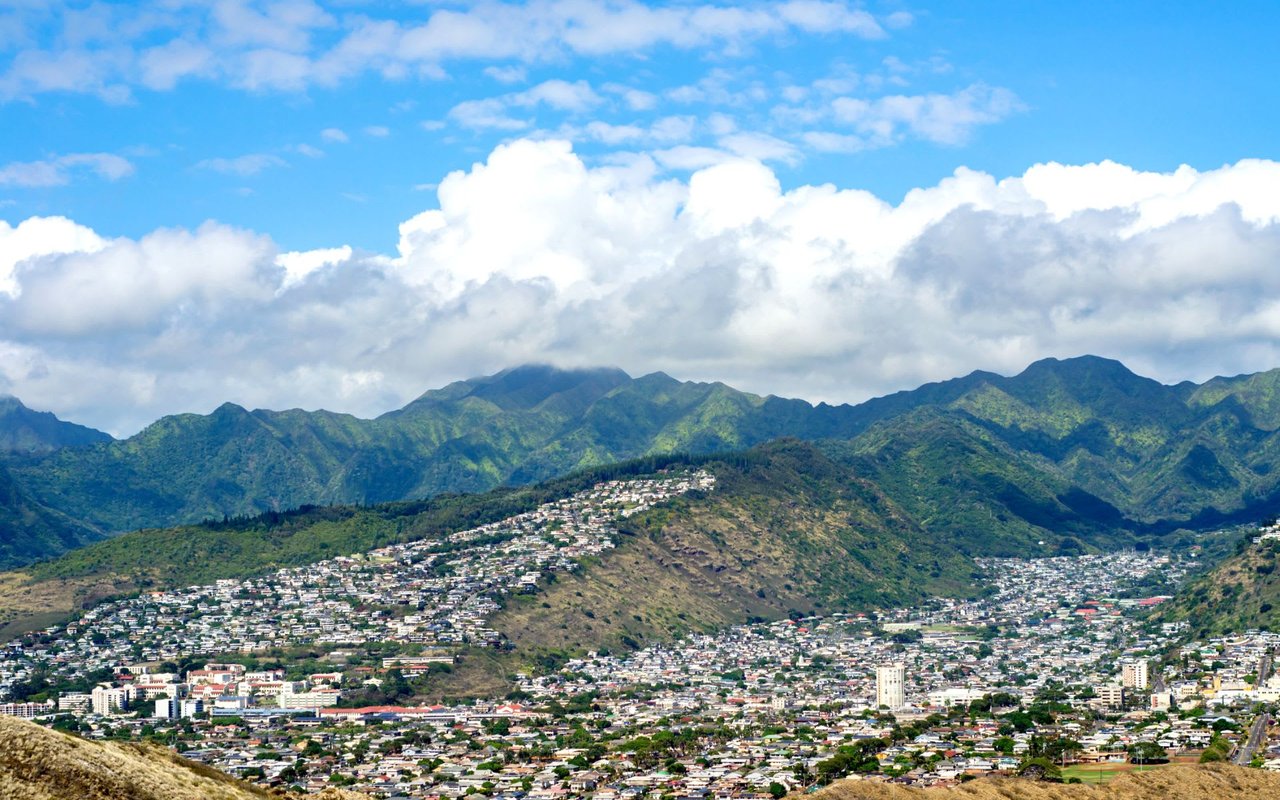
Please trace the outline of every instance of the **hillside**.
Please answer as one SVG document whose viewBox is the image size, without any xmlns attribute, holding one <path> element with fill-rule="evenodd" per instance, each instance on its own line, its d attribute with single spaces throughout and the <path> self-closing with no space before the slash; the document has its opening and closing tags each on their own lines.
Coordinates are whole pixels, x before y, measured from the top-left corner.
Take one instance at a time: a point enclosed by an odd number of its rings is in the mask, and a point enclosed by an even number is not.
<svg viewBox="0 0 1280 800">
<path fill-rule="evenodd" d="M 30 562 L 33 554 L 57 555 L 103 538 L 101 533 L 64 515 L 45 507 L 31 497 L 0 463 L 0 569 L 9 568 Z"/>
<path fill-rule="evenodd" d="M 182 758 L 166 748 L 146 745 L 89 741 L 50 730 L 30 722 L 0 715 L 0 796 L 10 800 L 234 800 L 262 800 L 276 795 L 232 778 L 213 769 Z M 362 796 L 336 790 L 327 790 L 310 796 L 327 800 L 353 800 Z"/>
<path fill-rule="evenodd" d="M 532 483 L 583 468 L 655 453 L 682 451 L 700 454 L 738 450 L 784 436 L 823 442 L 828 452 L 880 488 L 930 532 L 974 552 L 1020 552 L 1052 533 L 1068 533 L 1083 543 L 1126 531 L 1155 544 L 1176 528 L 1208 528 L 1274 513 L 1280 502 L 1280 371 L 1168 387 L 1136 375 L 1114 360 L 1085 357 L 1037 362 L 1012 378 L 981 372 L 850 406 L 831 406 L 748 394 L 717 383 L 682 383 L 660 373 L 633 379 L 619 370 L 563 370 L 526 366 L 432 390 L 400 410 L 369 420 L 323 411 L 250 411 L 227 403 L 210 414 L 168 416 L 128 439 L 4 456 L 10 474 L 28 505 L 56 512 L 48 524 L 56 535 L 10 544 L 8 564 L 18 564 L 61 552 L 61 541 L 82 543 L 94 535 L 285 510 L 308 504 L 372 504 Z"/>
<path fill-rule="evenodd" d="M 444 495 L 421 501 L 383 504 L 376 506 L 303 507 L 296 510 L 206 524 L 137 531 L 101 541 L 18 571 L 0 573 L 0 633 L 24 629 L 24 619 L 46 624 L 51 617 L 64 616 L 82 603 L 152 587 L 176 587 L 259 574 L 278 568 L 308 564 L 337 555 L 363 552 L 389 544 L 431 538 L 501 520 L 569 495 L 602 480 L 651 472 L 669 465 L 687 463 L 684 456 L 650 458 L 583 471 L 534 486 L 499 489 L 477 495 Z"/>
<path fill-rule="evenodd" d="M 602 648 L 625 650 L 692 631 L 711 631 L 757 618 L 774 620 L 798 613 L 849 611 L 908 604 L 932 595 L 971 596 L 973 564 L 957 551 L 932 547 L 925 532 L 877 488 L 803 442 L 782 441 L 707 467 L 717 475 L 716 490 L 706 495 L 681 498 L 623 522 L 621 546 L 580 572 L 564 576 L 535 595 L 520 596 L 495 618 L 494 627 L 507 633 L 523 660 Z"/>
<path fill-rule="evenodd" d="M 1182 587 L 1174 600 L 1161 607 L 1155 618 L 1161 621 L 1188 621 L 1191 627 L 1190 635 L 1199 638 L 1254 629 L 1280 630 L 1280 576 L 1277 572 L 1277 562 L 1280 557 L 1280 540 L 1248 545 L 1212 570 Z"/>
<path fill-rule="evenodd" d="M 1052 784 L 1012 778 L 975 780 L 950 789 L 921 789 L 851 780 L 837 783 L 812 795 L 816 800 L 1216 800 L 1220 799 L 1247 800 L 1280 797 L 1280 775 L 1224 764 L 1207 764 L 1192 766 L 1172 766 L 1144 773 L 1124 775 L 1103 786 Z"/>
<path fill-rule="evenodd" d="M 64 611 L 97 597 L 153 587 L 188 585 L 312 562 L 335 555 L 366 551 L 389 543 L 432 538 L 512 516 L 609 478 L 650 473 L 667 465 L 700 463 L 718 477 L 715 492 L 685 497 L 625 521 L 620 546 L 575 575 L 565 575 L 536 595 L 518 597 L 496 622 L 524 654 L 577 651 L 598 646 L 626 647 L 692 630 L 710 630 L 756 617 L 776 619 L 798 611 L 859 609 L 913 602 L 930 594 L 970 594 L 972 566 L 960 550 L 933 547 L 924 530 L 881 491 L 807 442 L 783 440 L 722 459 L 656 458 L 591 470 L 531 487 L 370 507 L 316 508 L 224 523 L 135 532 L 85 547 L 60 558 L 0 577 L 0 621 L 20 630 L 22 619 L 48 620 L 41 612 Z"/>
</svg>

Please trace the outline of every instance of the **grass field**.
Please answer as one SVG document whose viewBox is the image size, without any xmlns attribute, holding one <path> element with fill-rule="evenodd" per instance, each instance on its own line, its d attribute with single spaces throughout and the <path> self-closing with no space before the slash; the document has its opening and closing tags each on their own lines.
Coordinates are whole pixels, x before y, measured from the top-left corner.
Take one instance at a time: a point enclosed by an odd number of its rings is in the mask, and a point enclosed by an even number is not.
<svg viewBox="0 0 1280 800">
<path fill-rule="evenodd" d="M 1187 764 L 1194 763 L 1198 760 L 1196 756 L 1177 756 L 1170 762 L 1163 764 L 1137 765 L 1130 763 L 1120 763 L 1106 762 L 1094 764 L 1073 764 L 1062 770 L 1063 779 L 1076 778 L 1086 784 L 1106 784 L 1121 774 L 1146 772 L 1158 770 L 1174 764 Z"/>
</svg>

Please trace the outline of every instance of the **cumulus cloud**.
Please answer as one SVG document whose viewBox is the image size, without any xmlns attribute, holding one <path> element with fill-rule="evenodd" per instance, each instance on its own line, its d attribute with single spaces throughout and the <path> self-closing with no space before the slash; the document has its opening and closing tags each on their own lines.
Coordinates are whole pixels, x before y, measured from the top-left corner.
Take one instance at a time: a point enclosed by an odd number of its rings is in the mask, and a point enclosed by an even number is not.
<svg viewBox="0 0 1280 800">
<path fill-rule="evenodd" d="M 430 386 L 532 360 L 571 365 L 615 364 L 637 374 L 658 368 L 687 379 L 718 379 L 756 391 L 848 402 L 981 368 L 1012 373 L 1036 358 L 1094 352 L 1123 359 L 1138 370 L 1169 381 L 1280 365 L 1280 227 L 1280 163 L 1251 160 L 1209 171 L 1142 172 L 1120 164 L 1038 165 L 1004 180 L 966 168 L 891 205 L 866 191 L 823 185 L 785 189 L 769 166 L 722 152 L 683 181 L 666 177 L 656 156 L 637 155 L 590 167 L 565 142 L 517 140 L 438 182 L 438 205 L 401 223 L 395 252 L 369 255 L 343 247 L 281 254 L 265 235 L 211 223 L 194 231 L 160 230 L 136 240 L 107 238 L 67 220 L 34 218 L 0 232 L 0 389 L 74 418 L 126 433 L 164 412 L 211 409 L 224 399 L 264 407 L 324 406 L 370 415 L 401 404 Z"/>
</svg>

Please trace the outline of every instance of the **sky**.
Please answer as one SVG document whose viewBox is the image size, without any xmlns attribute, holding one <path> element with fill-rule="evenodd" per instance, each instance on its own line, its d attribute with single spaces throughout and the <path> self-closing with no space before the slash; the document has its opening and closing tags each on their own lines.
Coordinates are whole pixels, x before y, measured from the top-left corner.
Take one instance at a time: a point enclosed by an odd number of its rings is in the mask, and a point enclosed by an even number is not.
<svg viewBox="0 0 1280 800">
<path fill-rule="evenodd" d="M 983 368 L 1012 375 L 1037 358 L 1099 353 L 1165 382 L 1280 368 L 1280 165 L 1277 152 L 1280 7 L 1273 2 L 1206 3 L 756 2 L 549 0 L 522 2 L 163 0 L 148 3 L 9 0 L 0 18 L 0 393 L 123 436 L 168 413 L 208 411 L 227 400 L 253 408 L 325 408 L 373 417 L 447 382 L 529 362 L 618 367 L 817 401 L 850 402 Z"/>
</svg>

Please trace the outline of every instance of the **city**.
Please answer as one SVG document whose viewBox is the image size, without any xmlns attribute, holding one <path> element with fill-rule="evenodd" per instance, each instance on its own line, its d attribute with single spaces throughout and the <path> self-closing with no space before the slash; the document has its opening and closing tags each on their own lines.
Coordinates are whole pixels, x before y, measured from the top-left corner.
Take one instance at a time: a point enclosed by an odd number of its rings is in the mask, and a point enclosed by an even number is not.
<svg viewBox="0 0 1280 800">
<path fill-rule="evenodd" d="M 0 712 L 34 719 L 96 739 L 150 739 L 233 775 L 273 786 L 343 786 L 378 797 L 641 797 L 769 797 L 850 776 L 920 785 L 947 785 L 1046 761 L 1066 777 L 1095 777 L 1146 762 L 1195 761 L 1218 750 L 1246 763 L 1280 770 L 1280 739 L 1268 735 L 1269 710 L 1280 700 L 1280 678 L 1269 669 L 1280 634 L 1256 632 L 1186 644 L 1184 623 L 1153 624 L 1145 618 L 1198 563 L 1188 556 L 1136 551 L 1037 559 L 979 558 L 985 593 L 975 600 L 934 600 L 917 607 L 750 624 L 627 653 L 590 652 L 544 674 L 518 674 L 506 695 L 446 705 L 411 704 L 414 682 L 452 668 L 472 648 L 504 649 L 507 637 L 488 623 L 504 601 L 617 546 L 613 521 L 689 491 L 714 491 L 714 477 L 699 471 L 608 482 L 500 523 L 266 575 L 103 603 L 70 622 L 9 643 L 0 655 L 0 682 L 10 696 Z M 281 656 L 302 645 L 324 654 L 292 662 Z"/>
</svg>

